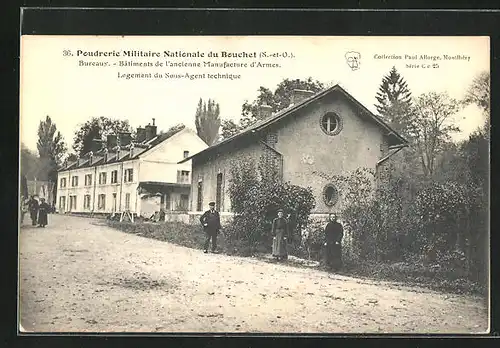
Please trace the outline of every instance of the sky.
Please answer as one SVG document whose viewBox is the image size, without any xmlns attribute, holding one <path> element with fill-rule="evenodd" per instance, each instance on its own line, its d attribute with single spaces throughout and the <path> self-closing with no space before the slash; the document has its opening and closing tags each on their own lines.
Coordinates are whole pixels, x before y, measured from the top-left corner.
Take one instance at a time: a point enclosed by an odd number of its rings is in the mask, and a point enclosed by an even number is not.
<svg viewBox="0 0 500 348">
<path fill-rule="evenodd" d="M 20 112 L 21 142 L 31 149 L 36 150 L 38 124 L 49 114 L 70 149 L 77 128 L 92 117 L 102 116 L 129 121 L 133 128 L 146 125 L 154 118 L 159 130 L 167 130 L 170 126 L 180 123 L 195 129 L 194 116 L 199 99 L 212 99 L 220 104 L 220 118 L 238 121 L 241 114 L 241 106 L 245 100 L 254 101 L 260 85 L 273 90 L 284 78 L 305 79 L 309 77 L 327 84 L 339 84 L 371 111 L 375 113 L 375 97 L 383 77 L 394 65 L 408 84 L 414 97 L 431 91 L 448 93 L 452 98 L 461 99 L 470 83 L 478 73 L 490 70 L 489 37 L 344 37 L 256 36 L 252 37 L 104 36 L 22 36 L 21 41 Z M 464 139 L 485 121 L 478 107 L 469 106 L 456 115 L 456 124 L 463 130 L 454 136 L 455 141 Z M 166 67 L 167 62 L 180 63 L 246 63 L 247 67 L 214 68 L 180 67 Z M 354 70 L 347 64 L 346 55 L 349 51 L 359 54 L 359 69 Z M 159 57 L 123 57 L 124 51 L 158 53 Z M 152 67 L 120 67 L 120 61 L 133 62 L 151 62 Z M 208 73 L 240 75 L 233 80 L 208 78 Z M 166 74 L 186 75 L 191 74 L 205 74 L 205 78 L 164 78 Z M 165 51 L 172 55 L 186 53 L 202 53 L 205 57 L 165 57 Z M 137 73 L 151 73 L 151 78 L 124 78 L 119 76 Z M 273 67 L 250 67 L 251 62 L 280 65 Z M 95 62 L 109 66 L 82 66 L 80 62 Z M 243 55 L 247 57 L 222 57 L 223 52 Z M 102 52 L 118 52 L 120 56 L 102 56 Z M 259 57 L 262 52 L 280 57 Z M 464 59 L 445 59 L 445 55 L 452 57 L 460 56 Z M 219 57 L 208 57 L 210 52 L 217 53 Z M 90 56 L 101 51 L 101 57 Z M 160 78 L 154 78 L 155 73 L 164 75 Z M 65 55 L 64 51 L 70 51 L 72 55 Z M 157 62 L 164 66 L 155 66 Z"/>
</svg>

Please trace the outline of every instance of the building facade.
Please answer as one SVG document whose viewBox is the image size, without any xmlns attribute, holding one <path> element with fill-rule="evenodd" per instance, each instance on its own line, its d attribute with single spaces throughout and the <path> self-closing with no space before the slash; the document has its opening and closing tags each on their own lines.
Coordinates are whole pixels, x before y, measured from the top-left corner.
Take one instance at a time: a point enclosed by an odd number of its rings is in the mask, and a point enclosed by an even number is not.
<svg viewBox="0 0 500 348">
<path fill-rule="evenodd" d="M 237 135 L 212 146 L 186 159 L 192 161 L 191 211 L 198 212 L 206 209 L 208 202 L 214 200 L 220 212 L 231 212 L 231 204 L 229 195 L 230 167 L 237 161 L 248 157 L 256 162 L 264 159 L 266 164 L 277 168 L 282 180 L 304 187 L 312 187 L 316 203 L 313 214 L 326 214 L 338 210 L 342 203 L 339 199 L 339 189 L 329 178 L 336 175 L 345 175 L 359 168 L 367 168 L 376 171 L 380 177 L 387 168 L 388 159 L 395 153 L 407 145 L 407 141 L 362 105 L 343 89 L 338 84 L 317 94 L 307 91 L 295 90 L 293 96 L 291 106 L 273 115 L 269 106 L 262 106 L 263 119 Z"/>
<path fill-rule="evenodd" d="M 191 181 L 191 160 L 181 164 L 177 162 L 208 147 L 193 130 L 186 128 L 174 132 L 157 135 L 153 119 L 153 125 L 149 125 L 144 128 L 138 128 L 136 140 L 132 140 L 130 133 L 121 133 L 117 136 L 113 135 L 109 136 L 106 142 L 95 140 L 93 150 L 75 162 L 69 164 L 58 173 L 58 184 L 56 210 L 60 213 L 82 213 L 105 214 L 127 212 L 148 217 L 162 210 L 166 212 L 188 210 Z"/>
</svg>

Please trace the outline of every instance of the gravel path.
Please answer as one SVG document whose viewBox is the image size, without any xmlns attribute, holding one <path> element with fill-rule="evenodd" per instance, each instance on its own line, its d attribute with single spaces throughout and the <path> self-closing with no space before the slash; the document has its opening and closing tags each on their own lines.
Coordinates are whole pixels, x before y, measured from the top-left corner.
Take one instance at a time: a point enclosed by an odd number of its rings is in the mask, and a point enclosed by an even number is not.
<svg viewBox="0 0 500 348">
<path fill-rule="evenodd" d="M 355 278 L 333 275 L 320 271 L 277 264 L 251 258 L 242 258 L 217 254 L 204 254 L 199 251 L 125 233 L 103 226 L 101 221 L 86 218 L 50 215 L 48 227 L 44 229 L 22 226 L 20 233 L 20 319 L 25 330 L 43 332 L 265 332 L 288 333 L 480 333 L 488 330 L 487 309 L 479 298 L 435 292 L 418 288 L 409 288 L 386 282 L 361 280 Z"/>
</svg>

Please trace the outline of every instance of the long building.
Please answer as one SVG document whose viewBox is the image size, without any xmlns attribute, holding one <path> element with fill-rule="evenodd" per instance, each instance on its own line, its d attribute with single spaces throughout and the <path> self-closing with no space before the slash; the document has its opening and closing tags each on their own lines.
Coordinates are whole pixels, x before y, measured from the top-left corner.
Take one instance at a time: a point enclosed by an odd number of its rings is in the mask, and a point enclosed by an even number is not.
<svg viewBox="0 0 500 348">
<path fill-rule="evenodd" d="M 106 141 L 94 140 L 92 150 L 74 162 L 67 165 L 58 172 L 57 208 L 58 213 L 82 213 L 105 214 L 127 212 L 147 217 L 162 210 L 166 212 L 189 210 L 189 200 L 191 181 L 191 161 L 177 163 L 194 153 L 204 150 L 208 146 L 193 130 L 186 128 L 172 132 L 158 134 L 154 123 L 138 129 L 136 139 L 132 139 L 131 133 L 122 133 L 107 136 Z"/>
</svg>

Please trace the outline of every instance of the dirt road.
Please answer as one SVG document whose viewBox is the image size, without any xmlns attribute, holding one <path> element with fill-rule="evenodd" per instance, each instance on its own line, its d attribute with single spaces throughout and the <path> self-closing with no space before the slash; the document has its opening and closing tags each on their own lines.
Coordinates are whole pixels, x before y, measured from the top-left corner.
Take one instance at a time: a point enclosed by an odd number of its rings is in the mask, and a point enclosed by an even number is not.
<svg viewBox="0 0 500 348">
<path fill-rule="evenodd" d="M 29 331 L 56 332 L 257 332 L 296 333 L 463 333 L 484 332 L 488 329 L 487 310 L 479 298 L 439 293 L 424 289 L 403 287 L 387 282 L 369 281 L 333 275 L 320 271 L 271 263 L 251 258 L 241 258 L 216 254 L 204 254 L 199 251 L 128 234 L 108 228 L 99 221 L 85 218 L 50 215 L 49 226 L 44 229 L 27 226 L 22 228 L 20 234 L 20 314 L 22 326 Z"/>
</svg>

